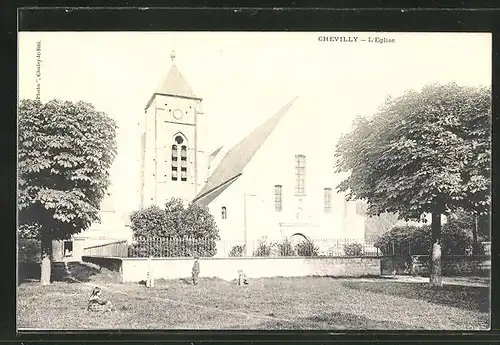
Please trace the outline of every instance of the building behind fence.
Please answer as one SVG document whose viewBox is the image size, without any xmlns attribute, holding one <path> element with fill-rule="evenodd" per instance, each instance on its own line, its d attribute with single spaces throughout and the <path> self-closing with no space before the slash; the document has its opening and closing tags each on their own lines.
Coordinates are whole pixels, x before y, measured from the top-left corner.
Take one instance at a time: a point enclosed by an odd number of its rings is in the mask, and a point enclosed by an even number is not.
<svg viewBox="0 0 500 345">
<path fill-rule="evenodd" d="M 125 240 L 87 247 L 83 249 L 82 256 L 97 257 L 190 257 L 196 256 L 205 257 L 245 257 L 245 245 L 243 241 L 213 240 L 201 238 L 137 238 L 131 246 Z M 274 241 L 258 240 L 251 243 L 252 251 L 247 254 L 251 256 L 269 256 L 273 257 L 286 256 L 401 256 L 407 259 L 413 255 L 424 255 L 429 253 L 421 253 L 407 244 L 390 243 L 385 248 L 377 248 L 372 241 L 345 239 L 311 239 L 310 243 L 300 242 L 293 242 L 286 238 Z M 18 262 L 40 262 L 40 242 L 36 240 L 27 240 L 19 239 Z M 483 242 L 482 245 L 486 256 L 490 255 L 490 242 Z"/>
</svg>

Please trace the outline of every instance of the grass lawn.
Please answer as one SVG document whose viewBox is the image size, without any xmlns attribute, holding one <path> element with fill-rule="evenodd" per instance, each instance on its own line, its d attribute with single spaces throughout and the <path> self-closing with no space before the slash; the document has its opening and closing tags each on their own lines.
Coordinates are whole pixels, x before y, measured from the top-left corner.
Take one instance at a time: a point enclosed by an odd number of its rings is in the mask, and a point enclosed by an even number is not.
<svg viewBox="0 0 500 345">
<path fill-rule="evenodd" d="M 426 284 L 393 282 L 382 279 L 361 280 L 357 279 L 336 279 L 323 277 L 273 278 L 252 279 L 249 286 L 240 287 L 231 282 L 215 279 L 201 279 L 199 286 L 193 286 L 186 280 L 158 281 L 155 288 L 149 289 L 142 285 L 112 283 L 112 275 L 103 271 L 85 279 L 86 283 L 58 281 L 44 287 L 35 282 L 24 282 L 18 286 L 18 308 L 17 319 L 19 328 L 68 329 L 303 329 L 337 330 L 356 329 L 428 329 L 473 330 L 489 328 L 489 288 L 479 287 L 445 286 L 441 289 L 432 289 Z M 116 310 L 110 313 L 98 314 L 85 311 L 86 301 L 94 284 L 103 287 L 103 296 L 111 300 Z"/>
</svg>

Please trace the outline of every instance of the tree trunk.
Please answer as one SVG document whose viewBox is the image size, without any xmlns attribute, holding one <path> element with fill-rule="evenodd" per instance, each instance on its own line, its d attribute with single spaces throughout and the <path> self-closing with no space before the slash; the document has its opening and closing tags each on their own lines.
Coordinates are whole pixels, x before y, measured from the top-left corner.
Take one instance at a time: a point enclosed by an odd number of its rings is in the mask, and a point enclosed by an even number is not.
<svg viewBox="0 0 500 345">
<path fill-rule="evenodd" d="M 442 286 L 442 280 L 441 257 L 441 212 L 433 212 L 432 215 L 431 227 L 432 237 L 431 267 L 430 274 L 430 282 L 431 286 Z"/>
<path fill-rule="evenodd" d="M 42 231 L 41 242 L 41 254 L 42 258 L 41 265 L 41 276 L 40 281 L 41 285 L 49 285 L 51 276 L 52 243 L 52 239 L 50 235 L 45 232 L 47 231 Z"/>
<path fill-rule="evenodd" d="M 475 218 L 475 223 L 473 229 L 473 244 L 472 253 L 473 255 L 477 255 L 479 254 L 478 235 L 479 221 L 479 217 L 476 213 Z"/>
</svg>

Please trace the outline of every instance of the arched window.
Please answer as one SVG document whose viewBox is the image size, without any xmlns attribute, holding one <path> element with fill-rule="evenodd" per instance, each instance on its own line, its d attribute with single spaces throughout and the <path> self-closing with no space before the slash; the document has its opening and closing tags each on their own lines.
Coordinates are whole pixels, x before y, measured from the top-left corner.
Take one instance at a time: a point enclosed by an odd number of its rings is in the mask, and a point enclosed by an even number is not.
<svg viewBox="0 0 500 345">
<path fill-rule="evenodd" d="M 330 188 L 324 188 L 324 212 L 327 213 L 331 213 L 332 211 L 332 207 L 331 203 L 332 199 L 332 189 Z"/>
<path fill-rule="evenodd" d="M 281 212 L 282 210 L 282 186 L 280 185 L 276 185 L 274 186 L 275 202 L 275 211 L 277 212 Z"/>
<path fill-rule="evenodd" d="M 296 167 L 295 171 L 296 175 L 296 190 L 295 195 L 300 196 L 304 196 L 306 195 L 305 184 L 306 162 L 306 157 L 303 155 L 297 155 L 295 156 L 296 160 Z"/>
<path fill-rule="evenodd" d="M 187 148 L 184 144 L 181 148 L 181 181 L 187 181 Z"/>
<path fill-rule="evenodd" d="M 172 145 L 172 163 L 171 167 L 172 171 L 172 181 L 178 181 L 180 176 L 180 181 L 187 182 L 187 142 L 182 134 L 178 132 L 173 139 L 174 143 Z M 180 152 L 178 151 L 180 147 Z"/>
<path fill-rule="evenodd" d="M 222 206 L 221 211 L 221 218 L 223 219 L 227 219 L 227 210 L 225 206 Z"/>
</svg>

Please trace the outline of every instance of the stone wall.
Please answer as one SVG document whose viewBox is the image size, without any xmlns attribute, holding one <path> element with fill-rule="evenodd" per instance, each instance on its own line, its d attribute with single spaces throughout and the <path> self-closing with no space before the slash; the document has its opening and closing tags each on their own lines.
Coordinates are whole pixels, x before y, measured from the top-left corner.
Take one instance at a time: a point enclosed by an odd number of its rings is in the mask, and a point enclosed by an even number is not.
<svg viewBox="0 0 500 345">
<path fill-rule="evenodd" d="M 451 255 L 451 256 L 442 256 L 442 276 L 464 276 L 475 275 L 484 276 L 490 274 L 491 266 L 491 256 L 467 256 Z M 428 276 L 429 274 L 430 255 L 412 255 L 411 275 Z"/>
<path fill-rule="evenodd" d="M 381 257 L 306 257 L 267 258 L 250 257 L 246 258 L 203 258 L 199 260 L 201 269 L 200 277 L 213 277 L 228 280 L 237 279 L 239 269 L 243 269 L 249 278 L 255 278 L 281 276 L 321 276 L 344 277 L 379 276 L 381 272 Z M 114 270 L 122 270 L 122 282 L 138 282 L 146 279 L 148 271 L 152 269 L 155 279 L 176 279 L 190 277 L 193 260 L 181 258 L 153 258 L 150 262 L 149 258 L 108 258 L 84 257 L 83 261 L 91 262 L 106 267 L 114 267 Z M 122 264 L 117 269 L 117 262 Z"/>
<path fill-rule="evenodd" d="M 395 255 L 393 256 L 385 256 L 381 258 L 381 275 L 390 275 L 394 274 L 399 275 L 407 274 L 405 266 L 407 262 L 409 265 L 409 257 L 402 255 Z"/>
</svg>

